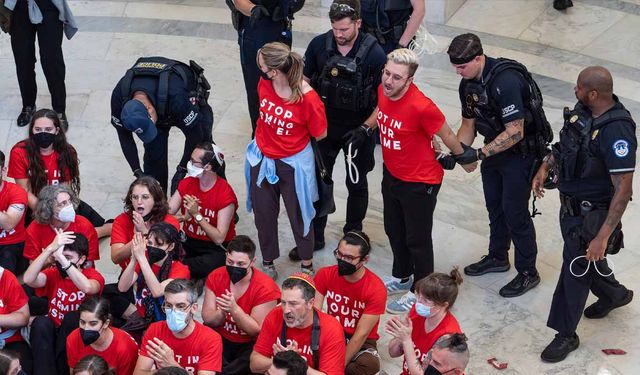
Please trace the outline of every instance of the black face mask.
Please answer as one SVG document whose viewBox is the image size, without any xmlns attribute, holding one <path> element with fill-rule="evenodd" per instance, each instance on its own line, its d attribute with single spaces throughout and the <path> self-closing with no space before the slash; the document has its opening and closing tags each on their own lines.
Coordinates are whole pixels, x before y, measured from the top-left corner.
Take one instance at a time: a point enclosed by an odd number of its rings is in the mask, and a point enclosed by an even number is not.
<svg viewBox="0 0 640 375">
<path fill-rule="evenodd" d="M 268 73 L 261 70 L 259 70 L 261 77 L 266 80 L 271 81 L 271 79 L 268 75 Z"/>
<path fill-rule="evenodd" d="M 342 276 L 351 275 L 357 271 L 357 267 L 354 265 L 348 262 L 341 259 L 337 259 L 338 265 L 338 270 L 339 276 Z"/>
<path fill-rule="evenodd" d="M 166 251 L 160 248 L 151 246 L 147 246 L 147 249 L 148 259 L 150 263 L 155 263 L 161 260 L 165 257 L 166 253 Z"/>
<path fill-rule="evenodd" d="M 83 342 L 85 346 L 87 346 L 93 343 L 98 340 L 100 336 L 100 332 L 99 331 L 91 330 L 87 330 L 80 328 L 80 335 Z"/>
<path fill-rule="evenodd" d="M 68 275 L 67 271 L 63 270 L 62 266 L 61 266 L 56 260 L 55 265 L 59 273 L 63 279 L 68 277 Z M 78 266 L 72 263 L 73 265 L 77 267 Z"/>
<path fill-rule="evenodd" d="M 46 148 L 50 146 L 54 141 L 56 135 L 52 133 L 42 132 L 33 135 L 34 140 L 37 145 L 41 148 Z"/>
<path fill-rule="evenodd" d="M 431 365 L 429 365 L 425 370 L 424 375 L 441 375 L 442 373 L 434 367 Z"/>
<path fill-rule="evenodd" d="M 232 283 L 234 284 L 238 282 L 244 278 L 247 274 L 248 270 L 247 268 L 226 265 L 226 269 Z"/>
<path fill-rule="evenodd" d="M 152 217 L 152 212 L 147 213 L 149 214 L 143 216 L 143 220 L 144 222 L 148 222 Z"/>
</svg>

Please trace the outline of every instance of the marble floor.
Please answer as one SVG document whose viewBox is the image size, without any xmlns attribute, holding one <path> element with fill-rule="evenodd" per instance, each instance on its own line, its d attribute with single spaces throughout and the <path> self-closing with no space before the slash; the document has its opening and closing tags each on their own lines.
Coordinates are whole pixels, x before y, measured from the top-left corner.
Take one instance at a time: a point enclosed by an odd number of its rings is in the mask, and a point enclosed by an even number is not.
<svg viewBox="0 0 640 375">
<path fill-rule="evenodd" d="M 113 217 L 123 210 L 122 200 L 132 177 L 118 145 L 116 134 L 109 122 L 109 98 L 115 83 L 139 55 L 160 55 L 183 60 L 193 59 L 202 64 L 213 87 L 212 102 L 215 112 L 214 139 L 225 151 L 228 178 L 242 202 L 246 195 L 242 171 L 244 148 L 249 139 L 250 129 L 238 56 L 237 36 L 230 23 L 229 11 L 222 0 L 69 0 L 81 29 L 64 47 L 67 69 L 68 115 L 71 126 L 69 140 L 78 150 L 81 162 L 82 196 L 106 217 Z M 587 65 L 603 65 L 613 72 L 616 93 L 638 119 L 640 115 L 640 0 L 574 0 L 575 6 L 562 14 L 551 7 L 552 0 L 469 0 L 444 24 L 424 23 L 437 42 L 434 54 L 423 54 L 416 79 L 417 85 L 441 107 L 454 129 L 460 122 L 457 88 L 459 81 L 443 52 L 453 36 L 470 30 L 481 36 L 487 55 L 512 57 L 528 65 L 544 92 L 547 114 L 556 132 L 560 129 L 562 107 L 574 104 L 573 87 L 578 72 Z M 583 320 L 577 330 L 583 345 L 560 364 L 542 364 L 538 355 L 554 334 L 545 324 L 561 261 L 562 242 L 557 222 L 557 193 L 552 191 L 537 205 L 544 214 L 535 218 L 539 247 L 538 266 L 543 282 L 535 289 L 520 298 L 504 299 L 496 291 L 515 276 L 515 271 L 465 279 L 453 310 L 470 340 L 472 357 L 467 374 L 491 374 L 497 372 L 485 362 L 493 355 L 510 363 L 504 374 L 636 374 L 640 372 L 640 324 L 637 319 L 640 309 L 638 300 L 599 321 Z M 487 251 L 488 227 L 479 173 L 465 174 L 459 168 L 447 174 L 439 196 L 433 233 L 438 272 L 478 260 Z M 21 105 L 8 35 L 0 35 L 0 149 L 7 152 L 26 132 L 14 124 Z M 370 176 L 370 205 L 364 229 L 372 239 L 374 249 L 369 266 L 381 276 L 390 274 L 392 256 L 382 223 L 380 150 L 376 150 L 377 166 Z M 631 202 L 624 217 L 627 248 L 614 258 L 618 280 L 632 288 L 640 286 L 640 273 L 633 270 L 640 265 L 640 231 L 630 230 L 640 223 L 637 200 Z M 309 0 L 294 22 L 294 49 L 303 53 L 310 38 L 329 29 L 327 13 L 330 0 Z M 326 249 L 316 254 L 315 267 L 333 263 L 331 252 L 340 237 L 346 197 L 344 168 L 335 167 L 337 212 L 329 218 Z M 99 268 L 111 282 L 116 279 L 116 268 L 110 263 L 108 240 L 102 240 Z M 281 214 L 280 239 L 283 255 L 294 245 L 285 212 Z M 398 375 L 401 361 L 389 358 L 385 350 L 388 339 L 383 333 L 380 346 L 386 372 Z M 253 218 L 241 207 L 238 232 L 256 237 Z M 51 105 L 42 71 L 38 68 L 39 108 Z M 170 159 L 174 166 L 181 154 L 182 136 L 178 132 L 172 135 Z M 282 276 L 293 272 L 299 267 L 283 256 L 276 262 Z M 606 357 L 600 350 L 604 348 L 623 348 L 629 355 Z M 633 185 L 640 192 L 638 178 Z"/>
</svg>

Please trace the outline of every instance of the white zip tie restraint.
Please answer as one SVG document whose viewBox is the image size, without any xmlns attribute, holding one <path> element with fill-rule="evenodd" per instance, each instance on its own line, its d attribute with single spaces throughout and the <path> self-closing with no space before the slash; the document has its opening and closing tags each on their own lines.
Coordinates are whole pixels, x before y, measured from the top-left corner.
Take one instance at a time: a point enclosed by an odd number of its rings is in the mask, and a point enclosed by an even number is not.
<svg viewBox="0 0 640 375">
<path fill-rule="evenodd" d="M 579 256 L 573 259 L 570 264 L 569 266 L 569 270 L 571 274 L 575 277 L 581 277 L 585 275 L 589 270 L 591 263 L 593 263 L 595 269 L 598 274 L 604 277 L 608 277 L 614 274 L 614 264 L 611 260 L 606 257 L 603 259 L 607 260 L 607 264 L 611 270 L 612 271 L 608 274 L 604 274 L 599 270 L 596 262 L 594 261 L 587 261 L 587 265 L 586 269 L 584 273 L 577 275 L 579 274 L 574 273 L 572 268 L 575 261 L 580 258 L 586 258 L 585 254 L 584 256 Z"/>
<path fill-rule="evenodd" d="M 358 153 L 357 149 L 352 154 L 352 143 L 349 143 L 346 157 L 347 169 L 348 175 L 350 180 L 355 186 L 359 181 L 359 172 L 356 165 L 352 160 L 356 157 Z"/>
</svg>

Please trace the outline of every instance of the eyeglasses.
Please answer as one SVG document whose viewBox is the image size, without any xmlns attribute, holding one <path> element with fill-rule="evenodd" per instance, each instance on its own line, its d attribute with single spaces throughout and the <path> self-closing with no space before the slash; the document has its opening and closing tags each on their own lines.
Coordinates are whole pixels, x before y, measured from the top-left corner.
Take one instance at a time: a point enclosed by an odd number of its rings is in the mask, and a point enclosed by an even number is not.
<svg viewBox="0 0 640 375">
<path fill-rule="evenodd" d="M 348 262 L 352 263 L 353 261 L 358 260 L 362 258 L 361 256 L 353 257 L 355 256 L 347 255 L 342 253 L 337 249 L 335 249 L 333 253 L 336 258 L 337 259 L 341 259 Z"/>
<path fill-rule="evenodd" d="M 187 312 L 187 311 L 193 304 L 194 303 L 186 304 L 178 304 L 174 306 L 170 304 L 164 303 L 162 306 L 163 312 L 167 313 L 170 311 L 174 311 Z"/>
<path fill-rule="evenodd" d="M 339 11 L 337 12 L 346 13 L 355 13 L 355 9 L 349 5 L 348 4 L 340 3 L 332 3 L 330 7 L 330 10 L 334 12 Z"/>
</svg>

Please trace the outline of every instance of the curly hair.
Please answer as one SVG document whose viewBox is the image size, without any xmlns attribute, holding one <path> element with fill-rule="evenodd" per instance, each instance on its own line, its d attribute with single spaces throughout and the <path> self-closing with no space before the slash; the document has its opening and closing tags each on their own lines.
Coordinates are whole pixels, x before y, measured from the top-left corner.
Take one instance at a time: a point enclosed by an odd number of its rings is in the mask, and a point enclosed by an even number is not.
<svg viewBox="0 0 640 375">
<path fill-rule="evenodd" d="M 150 176 L 141 176 L 132 182 L 126 196 L 123 201 L 124 203 L 124 209 L 130 216 L 134 210 L 133 208 L 132 197 L 133 188 L 136 186 L 146 186 L 154 201 L 154 205 L 150 211 L 151 215 L 150 222 L 153 223 L 162 222 L 167 214 L 169 207 L 163 190 L 158 181 L 154 178 Z"/>
<path fill-rule="evenodd" d="M 33 130 L 36 120 L 43 118 L 51 120 L 58 131 L 54 139 L 53 148 L 58 154 L 57 165 L 60 172 L 60 182 L 68 182 L 72 190 L 79 196 L 80 189 L 79 162 L 75 148 L 67 142 L 66 136 L 56 112 L 49 109 L 40 109 L 34 113 L 32 120 L 29 127 L 29 135 L 24 141 L 23 147 L 26 151 L 28 162 L 29 177 L 28 178 L 32 193 L 37 196 L 43 187 L 47 185 L 48 181 L 44 163 L 40 154 L 40 148 L 35 142 Z"/>
<path fill-rule="evenodd" d="M 37 222 L 43 224 L 49 224 L 54 216 L 54 209 L 57 203 L 57 196 L 61 193 L 65 193 L 69 194 L 71 202 L 76 210 L 80 202 L 73 190 L 69 187 L 65 185 L 49 185 L 42 188 L 38 196 L 38 202 L 34 213 L 34 217 Z"/>
</svg>

